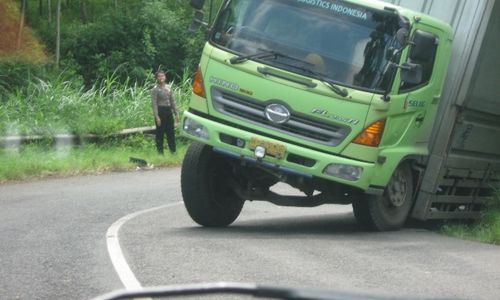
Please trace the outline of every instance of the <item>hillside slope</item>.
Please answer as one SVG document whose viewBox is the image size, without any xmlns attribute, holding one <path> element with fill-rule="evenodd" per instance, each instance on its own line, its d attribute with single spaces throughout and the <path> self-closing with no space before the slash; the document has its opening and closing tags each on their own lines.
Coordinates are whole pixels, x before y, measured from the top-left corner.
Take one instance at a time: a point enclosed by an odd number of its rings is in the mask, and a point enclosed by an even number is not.
<svg viewBox="0 0 500 300">
<path fill-rule="evenodd" d="M 48 59 L 44 46 L 42 45 L 29 26 L 21 26 L 21 14 L 17 3 L 13 0 L 2 0 L 0 3 L 0 31 L 2 35 L 0 39 L 0 61 L 11 60 L 19 60 L 32 63 L 46 62 Z"/>
</svg>

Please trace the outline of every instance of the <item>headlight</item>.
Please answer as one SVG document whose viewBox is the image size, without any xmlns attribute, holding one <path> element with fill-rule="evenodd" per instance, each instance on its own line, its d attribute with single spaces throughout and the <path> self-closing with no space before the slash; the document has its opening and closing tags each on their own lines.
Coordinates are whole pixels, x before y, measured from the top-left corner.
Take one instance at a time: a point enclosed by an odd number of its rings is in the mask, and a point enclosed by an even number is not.
<svg viewBox="0 0 500 300">
<path fill-rule="evenodd" d="M 323 172 L 324 174 L 340 178 L 351 181 L 356 181 L 360 179 L 362 175 L 363 171 L 363 168 L 361 167 L 354 166 L 350 165 L 338 164 L 330 164 L 325 168 Z"/>
<path fill-rule="evenodd" d="M 189 134 L 196 137 L 208 140 L 209 138 L 209 133 L 207 128 L 201 124 L 192 119 L 188 118 L 185 118 L 183 128 L 184 131 Z"/>
</svg>

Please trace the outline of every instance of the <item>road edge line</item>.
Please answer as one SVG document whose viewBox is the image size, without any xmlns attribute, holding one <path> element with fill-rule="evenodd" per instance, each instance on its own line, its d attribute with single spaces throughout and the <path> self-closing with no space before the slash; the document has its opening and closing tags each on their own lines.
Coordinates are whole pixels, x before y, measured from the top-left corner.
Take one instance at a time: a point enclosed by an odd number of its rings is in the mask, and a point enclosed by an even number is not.
<svg viewBox="0 0 500 300">
<path fill-rule="evenodd" d="M 178 202 L 172 203 L 151 208 L 135 212 L 127 215 L 114 222 L 108 229 L 106 233 L 106 240 L 108 253 L 114 268 L 126 290 L 127 289 L 142 289 L 142 285 L 137 279 L 131 269 L 126 260 L 120 245 L 118 236 L 120 228 L 127 222 L 143 214 L 149 213 L 160 209 L 172 207 L 182 204 L 182 200 Z"/>
</svg>

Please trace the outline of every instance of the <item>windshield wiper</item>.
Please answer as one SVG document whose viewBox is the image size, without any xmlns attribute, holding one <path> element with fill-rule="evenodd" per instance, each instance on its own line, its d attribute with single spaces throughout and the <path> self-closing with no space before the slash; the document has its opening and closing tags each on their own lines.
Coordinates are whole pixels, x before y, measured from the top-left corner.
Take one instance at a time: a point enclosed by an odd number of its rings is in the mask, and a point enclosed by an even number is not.
<svg viewBox="0 0 500 300">
<path fill-rule="evenodd" d="M 293 57 L 274 50 L 269 50 L 247 55 L 242 55 L 233 57 L 229 60 L 231 64 L 235 64 L 240 63 L 249 59 L 257 58 L 255 59 L 276 58 L 281 57 L 308 65 L 313 65 L 313 64 L 304 60 Z M 347 97 L 349 92 L 345 89 L 346 88 L 342 89 L 324 75 L 320 73 L 314 71 L 308 68 L 291 64 L 281 61 L 276 61 L 276 63 L 297 69 L 310 74 L 328 85 L 330 89 L 339 95 L 343 97 Z"/>
<path fill-rule="evenodd" d="M 306 72 L 307 72 L 312 75 L 316 78 L 320 80 L 324 83 L 333 91 L 339 95 L 343 97 L 347 97 L 348 93 L 347 89 L 343 88 L 343 89 L 338 86 L 332 81 L 324 75 L 320 73 L 314 71 L 310 69 L 296 66 L 293 67 L 295 67 Z"/>
<path fill-rule="evenodd" d="M 240 63 L 249 59 L 257 58 L 258 59 L 269 58 L 273 57 L 276 58 L 279 56 L 285 56 L 285 55 L 273 50 L 266 50 L 268 51 L 263 51 L 252 54 L 235 56 L 233 57 L 229 60 L 231 64 L 236 64 Z"/>
<path fill-rule="evenodd" d="M 290 60 L 297 61 L 304 64 L 310 65 L 314 65 L 304 60 L 293 57 L 275 50 L 261 50 L 263 51 L 252 54 L 236 56 L 231 58 L 230 61 L 231 64 L 236 64 L 247 60 L 250 59 L 256 58 L 257 59 L 263 59 L 272 58 L 276 59 L 280 57 Z"/>
<path fill-rule="evenodd" d="M 330 89 L 339 95 L 343 97 L 347 97 L 348 96 L 348 92 L 347 89 L 343 88 L 343 89 L 338 86 L 333 82 L 327 78 L 325 77 L 321 77 L 323 78 L 320 78 L 323 82 L 327 84 Z"/>
<path fill-rule="evenodd" d="M 333 300 L 337 299 L 356 300 L 384 300 L 395 299 L 394 297 L 352 293 L 323 290 L 290 288 L 277 286 L 269 286 L 253 284 L 239 283 L 220 282 L 218 283 L 208 283 L 190 284 L 148 288 L 133 290 L 122 290 L 109 293 L 93 299 L 94 300 L 109 300 L 130 299 L 150 297 L 159 298 L 159 297 L 166 298 L 185 296 L 232 295 L 230 296 L 238 295 L 251 296 L 255 298 L 298 300 Z M 402 299 L 411 300 L 416 298 L 397 297 L 397 299 Z"/>
</svg>

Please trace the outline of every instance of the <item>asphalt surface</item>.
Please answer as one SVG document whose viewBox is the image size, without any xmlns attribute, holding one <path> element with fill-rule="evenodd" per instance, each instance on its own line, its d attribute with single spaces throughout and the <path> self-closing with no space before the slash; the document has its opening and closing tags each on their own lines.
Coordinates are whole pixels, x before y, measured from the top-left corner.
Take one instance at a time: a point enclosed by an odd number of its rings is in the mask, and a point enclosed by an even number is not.
<svg viewBox="0 0 500 300">
<path fill-rule="evenodd" d="M 123 288 L 113 268 L 107 252 L 105 235 L 109 226 L 118 219 L 127 214 L 180 199 L 178 169 L 157 171 L 121 173 L 98 176 L 90 176 L 47 180 L 28 183 L 0 185 L 0 299 L 88 299 L 115 289 Z"/>
<path fill-rule="evenodd" d="M 240 217 L 231 227 L 224 229 L 205 229 L 194 224 L 189 218 L 182 205 L 163 208 L 139 216 L 125 223 L 119 233 L 120 242 L 127 261 L 138 280 L 145 286 L 214 281 L 236 281 L 385 295 L 438 298 L 497 299 L 500 292 L 500 251 L 499 247 L 445 237 L 421 228 L 410 228 L 390 233 L 365 233 L 356 225 L 349 206 L 324 206 L 312 209 L 284 208 L 261 202 L 247 202 Z M 123 216 L 145 209 L 180 201 L 179 169 L 43 180 L 29 183 L 0 185 L 0 299 L 88 299 L 100 294 L 123 287 L 110 261 L 106 246 L 106 232 L 110 225 Z"/>
</svg>

